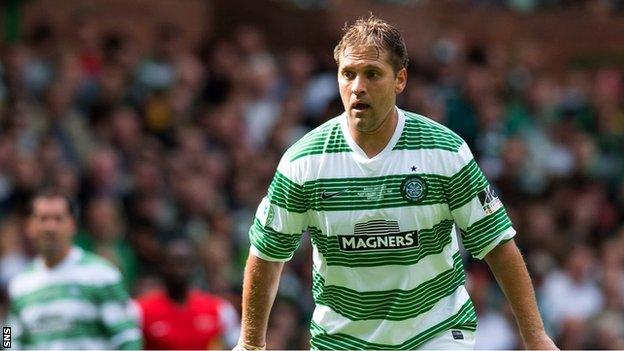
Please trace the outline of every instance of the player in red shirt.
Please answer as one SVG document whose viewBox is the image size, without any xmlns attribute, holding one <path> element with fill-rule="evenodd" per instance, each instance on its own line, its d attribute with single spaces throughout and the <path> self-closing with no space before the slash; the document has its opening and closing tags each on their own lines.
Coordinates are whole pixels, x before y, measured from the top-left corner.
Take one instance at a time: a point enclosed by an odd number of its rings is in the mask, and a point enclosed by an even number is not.
<svg viewBox="0 0 624 351">
<path fill-rule="evenodd" d="M 231 348 L 237 344 L 239 333 L 239 321 L 238 314 L 231 304 L 225 300 L 191 287 L 191 277 L 196 263 L 193 247 L 187 240 L 176 240 L 166 245 L 163 264 L 162 275 L 165 289 L 141 297 L 137 300 L 142 316 L 142 328 L 146 349 L 218 349 Z"/>
</svg>

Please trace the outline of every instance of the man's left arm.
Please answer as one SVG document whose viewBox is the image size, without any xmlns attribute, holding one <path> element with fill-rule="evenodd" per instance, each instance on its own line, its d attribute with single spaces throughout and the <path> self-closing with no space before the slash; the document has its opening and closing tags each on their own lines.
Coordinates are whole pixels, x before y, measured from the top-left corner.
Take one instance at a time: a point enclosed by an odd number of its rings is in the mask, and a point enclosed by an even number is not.
<svg viewBox="0 0 624 351">
<path fill-rule="evenodd" d="M 485 260 L 489 266 L 511 306 L 514 315 L 526 348 L 547 350 L 558 349 L 545 332 L 542 320 L 536 302 L 533 286 L 523 258 L 518 248 L 513 239 L 495 247 L 485 256 Z"/>
<path fill-rule="evenodd" d="M 494 274 L 511 305 L 519 326 L 526 348 L 551 349 L 557 348 L 544 332 L 543 324 L 538 311 L 533 288 L 523 259 L 513 239 L 516 232 L 502 203 L 477 164 L 467 144 L 463 143 L 457 151 L 455 160 L 451 164 L 451 174 L 446 189 L 449 208 L 455 221 L 461 230 L 462 245 L 474 258 L 486 260 Z"/>
</svg>

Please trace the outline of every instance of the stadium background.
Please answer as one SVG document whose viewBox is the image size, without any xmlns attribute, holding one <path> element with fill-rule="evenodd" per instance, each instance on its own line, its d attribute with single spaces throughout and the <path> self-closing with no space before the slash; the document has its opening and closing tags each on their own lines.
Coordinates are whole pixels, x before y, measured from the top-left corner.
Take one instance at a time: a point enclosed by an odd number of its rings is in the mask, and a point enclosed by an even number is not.
<svg viewBox="0 0 624 351">
<path fill-rule="evenodd" d="M 57 185 L 80 202 L 82 220 L 76 243 L 109 259 L 121 269 L 128 289 L 134 297 L 156 287 L 161 244 L 171 237 L 189 236 L 198 247 L 202 263 L 197 267 L 196 284 L 239 305 L 243 264 L 248 250 L 247 231 L 282 152 L 302 134 L 340 112 L 332 53 L 344 22 L 372 12 L 398 26 L 406 38 L 410 59 L 408 86 L 397 105 L 441 121 L 467 140 L 489 180 L 497 187 L 520 234 L 516 237 L 529 265 L 547 328 L 561 349 L 624 349 L 624 2 L 616 0 L 458 0 L 454 1 L 396 0 L 358 1 L 352 0 L 172 1 L 164 0 L 104 1 L 0 0 L 2 42 L 0 46 L 0 289 L 0 321 L 7 309 L 6 282 L 25 267 L 34 253 L 23 232 L 27 196 L 44 185 Z M 269 349 L 308 348 L 307 322 L 312 312 L 310 243 L 305 240 L 285 271 L 268 333 Z M 480 318 L 478 348 L 512 348 L 520 346 L 510 312 L 484 263 L 467 260 L 470 289 Z"/>
</svg>

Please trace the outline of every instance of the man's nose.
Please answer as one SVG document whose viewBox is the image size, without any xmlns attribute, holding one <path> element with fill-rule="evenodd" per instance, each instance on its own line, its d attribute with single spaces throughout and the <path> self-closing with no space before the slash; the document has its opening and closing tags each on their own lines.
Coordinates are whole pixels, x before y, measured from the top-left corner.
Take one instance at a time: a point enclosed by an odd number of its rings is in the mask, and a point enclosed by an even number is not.
<svg viewBox="0 0 624 351">
<path fill-rule="evenodd" d="M 353 82 L 352 87 L 352 93 L 358 97 L 366 92 L 365 84 L 362 78 L 358 77 L 356 77 Z"/>
</svg>

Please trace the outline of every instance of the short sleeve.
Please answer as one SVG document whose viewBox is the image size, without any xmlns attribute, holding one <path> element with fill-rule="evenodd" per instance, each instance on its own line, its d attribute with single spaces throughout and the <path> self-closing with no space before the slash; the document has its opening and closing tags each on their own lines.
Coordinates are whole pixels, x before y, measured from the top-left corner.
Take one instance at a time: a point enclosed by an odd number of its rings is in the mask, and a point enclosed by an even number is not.
<svg viewBox="0 0 624 351">
<path fill-rule="evenodd" d="M 306 198 L 303 185 L 297 182 L 297 171 L 287 158 L 283 157 L 269 187 L 267 196 L 263 198 L 258 208 L 252 225 L 249 232 L 251 247 L 250 251 L 253 255 L 269 261 L 287 261 L 291 259 L 300 242 L 302 233 L 307 227 L 307 212 L 309 208 Z"/>
<path fill-rule="evenodd" d="M 240 320 L 238 316 L 238 312 L 236 310 L 229 302 L 224 300 L 220 305 L 219 314 L 219 318 L 222 329 L 222 338 L 224 343 L 227 348 L 231 348 L 235 347 L 238 341 L 240 334 Z"/>
<path fill-rule="evenodd" d="M 458 170 L 452 175 L 448 183 L 446 191 L 448 202 L 453 218 L 462 232 L 462 242 L 467 251 L 475 258 L 482 259 L 497 245 L 512 238 L 516 233 L 502 203 L 493 187 L 489 183 L 474 159 L 466 143 L 459 148 L 454 168 Z"/>
<path fill-rule="evenodd" d="M 139 317 L 135 306 L 131 301 L 128 294 L 123 286 L 121 275 L 116 271 L 110 273 L 108 278 L 102 285 L 97 287 L 97 298 L 100 312 L 101 322 L 110 340 L 112 346 L 116 349 L 138 349 L 142 348 L 142 336 L 138 326 L 138 321 Z"/>
</svg>

